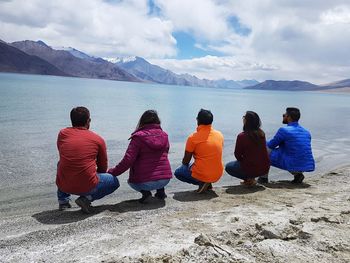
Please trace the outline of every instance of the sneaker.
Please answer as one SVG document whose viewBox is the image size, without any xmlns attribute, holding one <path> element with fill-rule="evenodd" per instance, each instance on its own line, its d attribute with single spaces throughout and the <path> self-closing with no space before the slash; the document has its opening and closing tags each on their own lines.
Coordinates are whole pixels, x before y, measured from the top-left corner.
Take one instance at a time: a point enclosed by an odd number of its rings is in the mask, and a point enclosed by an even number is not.
<svg viewBox="0 0 350 263">
<path fill-rule="evenodd" d="M 149 191 L 141 190 L 140 192 L 142 193 L 142 197 L 138 200 L 140 203 L 145 203 L 148 198 L 152 196 L 152 193 Z"/>
<path fill-rule="evenodd" d="M 204 183 L 200 185 L 199 186 L 199 187 L 197 191 L 195 192 L 199 193 L 202 193 L 208 190 L 208 189 L 211 184 L 209 183 Z"/>
<path fill-rule="evenodd" d="M 268 178 L 266 177 L 259 177 L 257 181 L 258 184 L 267 184 L 268 182 Z"/>
<path fill-rule="evenodd" d="M 72 207 L 70 203 L 68 201 L 67 203 L 59 204 L 59 209 L 57 210 L 62 211 L 63 211 Z"/>
<path fill-rule="evenodd" d="M 92 206 L 91 208 L 91 203 L 85 196 L 81 196 L 75 200 L 75 202 L 81 209 L 84 213 L 89 214 L 93 212 L 91 210 Z"/>
<path fill-rule="evenodd" d="M 165 193 L 165 192 L 164 188 L 160 188 L 162 189 L 157 189 L 155 196 L 155 197 L 159 199 L 164 200 L 167 196 Z"/>
<path fill-rule="evenodd" d="M 246 186 L 255 186 L 257 183 L 255 179 L 249 179 L 245 180 L 239 184 Z"/>
<path fill-rule="evenodd" d="M 303 181 L 305 177 L 304 177 L 303 173 L 299 172 L 300 173 L 296 173 L 292 174 L 294 175 L 294 178 L 291 182 L 291 183 L 296 184 L 302 184 Z"/>
</svg>

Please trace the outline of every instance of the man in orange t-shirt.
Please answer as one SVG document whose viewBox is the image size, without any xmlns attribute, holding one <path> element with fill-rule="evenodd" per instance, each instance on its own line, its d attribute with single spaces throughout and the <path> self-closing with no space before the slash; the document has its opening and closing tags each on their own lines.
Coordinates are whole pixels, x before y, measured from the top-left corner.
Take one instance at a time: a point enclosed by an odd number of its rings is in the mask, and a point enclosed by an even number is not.
<svg viewBox="0 0 350 263">
<path fill-rule="evenodd" d="M 181 166 L 177 168 L 174 174 L 176 178 L 182 181 L 199 186 L 197 192 L 200 193 L 213 189 L 211 183 L 218 181 L 222 176 L 224 168 L 222 157 L 224 139 L 222 133 L 212 128 L 213 115 L 209 110 L 201 109 L 198 114 L 197 119 L 197 125 L 198 123 L 197 131 L 191 134 L 187 139 L 184 157 Z M 194 159 L 194 163 L 190 166 L 190 162 L 193 155 Z"/>
</svg>

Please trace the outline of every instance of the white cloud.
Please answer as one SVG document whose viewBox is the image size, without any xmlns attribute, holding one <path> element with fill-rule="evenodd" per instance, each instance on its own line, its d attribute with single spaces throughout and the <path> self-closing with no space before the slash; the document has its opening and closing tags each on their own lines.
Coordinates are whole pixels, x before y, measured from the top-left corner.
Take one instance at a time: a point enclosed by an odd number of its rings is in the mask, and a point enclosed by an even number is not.
<svg viewBox="0 0 350 263">
<path fill-rule="evenodd" d="M 125 1 L 114 3 L 108 3 L 103 1 L 85 0 L 77 0 L 73 1 L 67 0 L 53 1 L 37 0 L 25 1 L 16 0 L 7 2 L 0 2 L 0 37 L 6 41 L 13 41 L 27 39 L 41 39 L 54 46 L 72 46 L 93 55 L 104 56 L 129 55 L 137 55 L 147 57 L 163 57 L 176 55 L 176 41 L 172 35 L 173 27 L 171 22 L 147 15 L 148 11 L 147 1 Z"/>
<path fill-rule="evenodd" d="M 159 65 L 179 73 L 186 72 L 204 78 L 220 78 L 235 79 L 254 78 L 259 80 L 270 79 L 301 79 L 317 83 L 321 83 L 350 77 L 350 56 L 348 45 L 350 41 L 350 3 L 346 0 L 315 0 L 311 1 L 287 0 L 276 1 L 272 0 L 190 0 L 153 0 L 160 9 L 159 16 L 149 15 L 147 0 L 116 1 L 88 0 L 68 0 L 54 1 L 34 0 L 26 1 L 14 0 L 12 1 L 0 1 L 0 37 L 7 41 L 30 39 L 41 39 L 54 46 L 72 46 L 92 55 L 103 56 L 136 55 L 144 57 Z M 176 41 L 172 34 L 177 31 L 183 31 L 192 35 L 196 40 L 195 47 L 205 50 L 221 52 L 223 57 L 210 56 L 185 60 L 176 60 Z M 240 34 L 227 20 L 234 15 L 243 26 L 251 30 L 250 34 L 246 36 Z"/>
</svg>

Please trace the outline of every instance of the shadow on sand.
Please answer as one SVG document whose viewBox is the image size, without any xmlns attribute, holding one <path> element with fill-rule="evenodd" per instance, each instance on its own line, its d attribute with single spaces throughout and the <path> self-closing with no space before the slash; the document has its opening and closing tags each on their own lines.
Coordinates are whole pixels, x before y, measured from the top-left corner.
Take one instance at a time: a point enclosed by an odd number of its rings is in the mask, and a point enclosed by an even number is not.
<svg viewBox="0 0 350 263">
<path fill-rule="evenodd" d="M 146 203 L 142 204 L 138 202 L 138 199 L 127 200 L 113 205 L 104 205 L 96 206 L 92 207 L 92 214 L 87 214 L 83 213 L 80 209 L 76 208 L 68 209 L 64 211 L 54 210 L 43 211 L 32 215 L 38 222 L 45 224 L 65 224 L 77 222 L 83 220 L 100 213 L 107 211 L 119 213 L 124 213 L 133 211 L 152 210 L 160 208 L 165 206 L 165 200 L 160 200 L 153 197 L 148 199 Z"/>
<path fill-rule="evenodd" d="M 308 188 L 312 185 L 306 183 L 298 184 L 294 184 L 287 180 L 282 180 L 278 181 L 271 181 L 268 183 L 263 185 L 267 188 L 276 189 L 303 189 Z"/>
<path fill-rule="evenodd" d="M 199 194 L 194 191 L 188 191 L 178 192 L 174 193 L 173 199 L 174 199 L 181 202 L 188 202 L 205 200 L 209 200 L 215 198 L 219 197 L 218 196 L 214 191 L 210 190 L 203 193 Z"/>
<path fill-rule="evenodd" d="M 227 188 L 225 192 L 229 194 L 238 195 L 251 194 L 257 192 L 266 190 L 264 189 L 266 188 L 260 185 L 257 185 L 248 187 L 243 185 L 237 185 L 233 186 L 228 186 L 223 188 Z"/>
</svg>

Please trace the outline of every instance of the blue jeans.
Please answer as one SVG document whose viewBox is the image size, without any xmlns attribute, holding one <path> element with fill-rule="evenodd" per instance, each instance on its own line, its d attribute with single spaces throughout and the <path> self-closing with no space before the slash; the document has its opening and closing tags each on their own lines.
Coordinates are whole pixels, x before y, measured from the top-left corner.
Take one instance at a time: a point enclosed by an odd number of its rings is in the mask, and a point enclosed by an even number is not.
<svg viewBox="0 0 350 263">
<path fill-rule="evenodd" d="M 182 165 L 176 169 L 174 173 L 175 177 L 179 180 L 183 182 L 184 182 L 195 185 L 201 185 L 204 183 L 192 177 L 191 166 L 183 165 Z"/>
<path fill-rule="evenodd" d="M 118 189 L 120 185 L 118 180 L 117 177 L 110 175 L 112 174 L 104 173 L 98 173 L 97 176 L 99 177 L 99 181 L 96 187 L 90 191 L 90 192 L 77 194 L 77 193 L 68 193 L 63 192 L 58 189 L 57 191 L 57 195 L 59 204 L 61 204 L 68 203 L 70 199 L 70 194 L 75 194 L 87 197 L 91 202 L 95 200 L 103 198 L 103 197 L 112 193 L 117 189 Z"/>
<path fill-rule="evenodd" d="M 228 163 L 227 163 L 225 167 L 225 171 L 230 175 L 237 178 L 244 180 L 248 179 L 247 177 L 242 170 L 240 166 L 240 165 L 239 161 L 233 161 Z"/>
<path fill-rule="evenodd" d="M 128 182 L 128 183 L 130 186 L 130 187 L 139 192 L 142 190 L 146 191 L 150 191 L 159 189 L 163 188 L 169 183 L 170 179 L 161 179 L 163 180 L 152 181 L 141 183 L 132 183 Z"/>
</svg>

